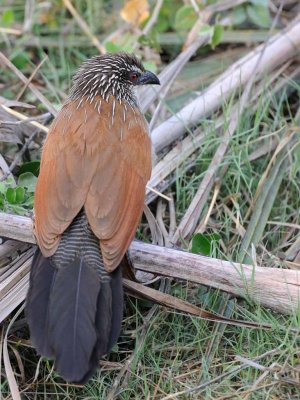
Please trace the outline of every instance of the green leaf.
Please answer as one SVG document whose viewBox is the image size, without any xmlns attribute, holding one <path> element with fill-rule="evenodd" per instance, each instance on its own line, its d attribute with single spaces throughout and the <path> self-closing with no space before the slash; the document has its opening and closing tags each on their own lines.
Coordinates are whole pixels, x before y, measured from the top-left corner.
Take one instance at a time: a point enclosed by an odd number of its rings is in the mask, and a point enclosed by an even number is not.
<svg viewBox="0 0 300 400">
<path fill-rule="evenodd" d="M 257 26 L 264 28 L 266 28 L 270 27 L 271 21 L 269 10 L 267 6 L 260 4 L 253 4 L 247 6 L 247 13 L 251 22 Z"/>
<path fill-rule="evenodd" d="M 19 53 L 12 57 L 11 61 L 17 68 L 21 70 L 24 69 L 27 64 L 28 64 L 29 58 L 26 52 L 19 52 Z"/>
<path fill-rule="evenodd" d="M 206 235 L 198 233 L 193 236 L 192 241 L 192 247 L 191 252 L 195 254 L 201 254 L 206 256 L 210 256 L 212 252 L 212 242 L 220 240 L 220 236 L 217 234 Z"/>
<path fill-rule="evenodd" d="M 22 174 L 21 174 L 18 179 L 18 186 L 21 186 L 27 188 L 27 191 L 30 192 L 34 192 L 35 190 L 35 186 L 37 181 L 37 177 L 30 172 L 26 172 Z"/>
<path fill-rule="evenodd" d="M 155 25 L 155 29 L 156 31 L 161 33 L 167 31 L 170 26 L 170 23 L 167 18 L 161 17 L 159 17 Z M 161 13 L 160 14 L 161 16 Z"/>
<path fill-rule="evenodd" d="M 161 7 L 157 21 L 154 26 L 154 29 L 158 32 L 164 32 L 172 30 L 171 28 L 174 27 L 176 13 L 181 6 L 182 6 L 181 2 L 172 0 L 164 0 L 162 7 Z"/>
<path fill-rule="evenodd" d="M 242 5 L 239 6 L 234 8 L 232 13 L 229 15 L 231 16 L 233 25 L 239 25 L 245 22 L 247 18 L 246 8 Z"/>
<path fill-rule="evenodd" d="M 215 25 L 214 28 L 214 30 L 211 41 L 211 45 L 213 49 L 219 44 L 222 38 L 223 34 L 224 31 L 222 26 L 220 25 Z"/>
<path fill-rule="evenodd" d="M 16 202 L 16 190 L 13 188 L 7 188 L 6 193 L 6 197 L 7 201 L 11 204 L 15 204 Z"/>
<path fill-rule="evenodd" d="M 8 187 L 14 186 L 14 178 L 11 176 L 10 176 L 7 178 L 2 182 L 0 182 L 0 193 L 1 193 L 5 194 Z"/>
<path fill-rule="evenodd" d="M 195 23 L 197 19 L 197 15 L 196 14 L 193 7 L 191 6 L 186 5 L 186 6 L 181 7 L 177 12 L 175 16 L 175 21 L 174 26 L 175 30 L 180 31 L 185 31 L 191 29 L 192 27 Z"/>
<path fill-rule="evenodd" d="M 210 44 L 212 41 L 213 36 L 214 32 L 214 27 L 208 24 L 203 24 L 200 29 L 199 32 L 201 34 L 206 34 L 208 33 L 210 37 Z"/>
<path fill-rule="evenodd" d="M 3 11 L 2 18 L 1 18 L 3 26 L 11 26 L 13 24 L 14 20 L 14 14 L 12 9 L 5 9 L 7 10 Z"/>
<path fill-rule="evenodd" d="M 25 215 L 27 214 L 27 210 L 22 207 L 23 206 L 17 205 L 14 205 L 10 206 L 10 212 L 13 212 L 11 213 L 21 215 Z"/>
<path fill-rule="evenodd" d="M 32 209 L 34 205 L 34 196 L 30 196 L 23 204 L 23 206 L 28 207 L 26 208 Z"/>
<path fill-rule="evenodd" d="M 6 186 L 5 182 L 0 182 L 0 192 L 1 194 L 5 194 L 7 189 L 7 184 Z"/>
<path fill-rule="evenodd" d="M 34 174 L 36 176 L 38 176 L 39 172 L 40 165 L 40 161 L 36 160 L 34 161 L 23 163 L 20 167 L 20 168 L 18 172 L 18 175 L 20 175 L 26 172 L 30 172 Z"/>
<path fill-rule="evenodd" d="M 15 201 L 18 205 L 19 204 L 23 203 L 25 196 L 25 191 L 24 187 L 20 187 L 20 186 L 15 189 L 16 195 Z"/>
</svg>

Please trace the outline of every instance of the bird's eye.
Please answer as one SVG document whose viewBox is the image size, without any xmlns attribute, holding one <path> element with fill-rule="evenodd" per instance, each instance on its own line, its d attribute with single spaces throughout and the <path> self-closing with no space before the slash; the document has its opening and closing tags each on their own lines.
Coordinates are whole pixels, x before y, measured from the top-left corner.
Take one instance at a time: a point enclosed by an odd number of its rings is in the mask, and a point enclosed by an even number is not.
<svg viewBox="0 0 300 400">
<path fill-rule="evenodd" d="M 134 72 L 131 72 L 130 75 L 130 79 L 132 82 L 136 82 L 138 78 L 138 73 Z"/>
</svg>

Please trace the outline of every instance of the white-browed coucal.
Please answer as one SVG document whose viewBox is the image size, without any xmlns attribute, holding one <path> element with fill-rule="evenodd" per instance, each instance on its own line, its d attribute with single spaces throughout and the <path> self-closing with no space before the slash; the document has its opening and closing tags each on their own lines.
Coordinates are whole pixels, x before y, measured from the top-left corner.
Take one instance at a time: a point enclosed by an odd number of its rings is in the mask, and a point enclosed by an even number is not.
<svg viewBox="0 0 300 400">
<path fill-rule="evenodd" d="M 55 368 L 64 379 L 70 382 L 85 383 L 95 372 L 100 357 L 109 352 L 119 336 L 123 311 L 122 266 L 130 243 L 134 237 L 143 209 L 146 184 L 151 175 L 151 148 L 147 123 L 139 107 L 134 91 L 136 85 L 159 84 L 159 80 L 153 73 L 146 71 L 140 61 L 133 55 L 120 53 L 96 56 L 84 62 L 75 75 L 70 95 L 52 124 L 43 148 L 39 175 L 35 195 L 34 209 L 35 215 L 34 226 L 38 247 L 32 265 L 29 291 L 27 296 L 26 311 L 32 343 L 41 355 L 55 360 Z"/>
</svg>

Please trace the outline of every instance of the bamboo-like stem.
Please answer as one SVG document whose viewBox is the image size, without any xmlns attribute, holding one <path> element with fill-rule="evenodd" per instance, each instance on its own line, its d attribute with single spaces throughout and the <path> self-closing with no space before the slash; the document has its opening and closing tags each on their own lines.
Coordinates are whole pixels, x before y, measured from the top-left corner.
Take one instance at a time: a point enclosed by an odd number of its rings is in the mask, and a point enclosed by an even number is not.
<svg viewBox="0 0 300 400">
<path fill-rule="evenodd" d="M 187 128 L 196 125 L 201 118 L 208 115 L 221 105 L 224 101 L 228 100 L 237 89 L 247 83 L 255 72 L 257 78 L 261 77 L 297 54 L 300 47 L 300 17 L 297 17 L 286 29 L 274 36 L 267 42 L 258 47 L 228 68 L 223 74 L 198 97 L 179 112 L 157 127 L 152 133 L 152 139 L 156 152 L 176 140 L 183 135 Z M 261 60 L 257 69 L 257 60 Z"/>
<path fill-rule="evenodd" d="M 296 271 L 247 265 L 193 254 L 181 251 L 134 241 L 129 249 L 135 268 L 144 271 L 179 279 L 186 280 L 220 289 L 236 296 L 245 298 L 282 313 L 294 313 L 300 305 L 300 272 Z M 6 237 L 30 243 L 35 243 L 32 220 L 30 218 L 0 213 L 0 236 Z"/>
</svg>

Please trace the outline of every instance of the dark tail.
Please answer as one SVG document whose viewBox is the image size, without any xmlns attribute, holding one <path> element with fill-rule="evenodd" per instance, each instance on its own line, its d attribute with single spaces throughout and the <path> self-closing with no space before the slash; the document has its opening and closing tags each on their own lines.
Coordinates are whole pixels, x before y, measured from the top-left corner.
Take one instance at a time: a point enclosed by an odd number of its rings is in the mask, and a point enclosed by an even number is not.
<svg viewBox="0 0 300 400">
<path fill-rule="evenodd" d="M 98 366 L 99 358 L 110 351 L 111 347 L 115 344 L 119 335 L 123 311 L 123 295 L 121 266 L 104 278 L 99 277 L 99 271 L 87 264 L 83 256 L 74 259 L 69 263 L 58 268 L 52 259 L 42 257 L 41 251 L 37 250 L 33 261 L 30 279 L 30 286 L 27 298 L 26 310 L 32 343 L 40 354 L 46 357 L 55 359 L 55 367 L 58 372 L 66 381 L 84 384 L 93 374 Z"/>
</svg>

